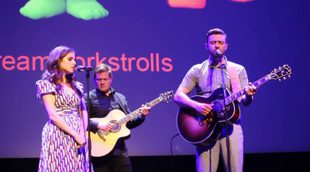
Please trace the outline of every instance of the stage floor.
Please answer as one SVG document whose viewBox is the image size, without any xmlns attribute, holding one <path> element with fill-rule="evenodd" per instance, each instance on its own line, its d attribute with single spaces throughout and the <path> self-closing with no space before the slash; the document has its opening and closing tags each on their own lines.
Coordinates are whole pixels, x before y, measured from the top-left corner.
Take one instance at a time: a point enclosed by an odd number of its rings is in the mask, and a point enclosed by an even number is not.
<svg viewBox="0 0 310 172">
<path fill-rule="evenodd" d="M 272 153 L 250 154 L 245 154 L 244 161 L 244 172 L 289 172 L 310 171 L 309 162 L 310 164 L 310 152 L 293 152 L 291 153 Z M 185 156 L 135 156 L 131 157 L 134 172 L 195 172 L 195 155 L 187 155 Z M 39 158 L 0 158 L 0 171 L 17 172 L 32 172 L 37 171 L 38 164 Z M 218 172 L 224 172 L 221 161 Z"/>
</svg>

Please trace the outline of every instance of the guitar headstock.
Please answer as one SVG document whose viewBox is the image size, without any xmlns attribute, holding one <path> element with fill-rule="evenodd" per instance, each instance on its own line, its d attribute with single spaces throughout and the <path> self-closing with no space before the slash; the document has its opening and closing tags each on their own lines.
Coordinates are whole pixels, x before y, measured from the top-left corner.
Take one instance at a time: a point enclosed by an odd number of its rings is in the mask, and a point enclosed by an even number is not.
<svg viewBox="0 0 310 172">
<path fill-rule="evenodd" d="M 159 99 L 160 97 L 160 101 L 163 101 L 168 102 L 174 95 L 173 91 L 171 89 L 170 91 L 166 91 L 166 92 L 160 94 Z"/>
<path fill-rule="evenodd" d="M 282 78 L 285 80 L 290 77 L 291 77 L 292 72 L 290 66 L 289 66 L 286 64 L 281 67 L 280 65 L 280 67 L 276 69 L 276 67 L 269 75 L 270 79 L 277 80 L 281 81 Z"/>
</svg>

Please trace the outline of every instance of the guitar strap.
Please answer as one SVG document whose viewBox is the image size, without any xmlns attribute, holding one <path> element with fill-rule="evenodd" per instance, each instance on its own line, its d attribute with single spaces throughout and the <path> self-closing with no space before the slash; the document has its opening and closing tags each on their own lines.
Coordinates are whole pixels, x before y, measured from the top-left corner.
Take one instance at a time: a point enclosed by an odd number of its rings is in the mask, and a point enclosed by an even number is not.
<svg viewBox="0 0 310 172">
<path fill-rule="evenodd" d="M 231 86 L 233 94 L 234 93 L 236 93 L 241 90 L 241 86 L 240 81 L 238 75 L 237 68 L 238 68 L 236 64 L 232 62 L 228 62 L 230 63 L 227 63 L 227 68 L 228 74 L 230 78 Z M 238 115 L 240 115 L 238 120 L 234 123 L 237 124 L 241 122 L 240 120 L 241 118 L 241 113 Z M 242 98 L 242 97 L 240 97 L 237 99 L 240 103 Z"/>
<path fill-rule="evenodd" d="M 129 112 L 124 108 L 124 106 L 121 102 L 119 97 L 118 97 L 116 93 L 114 93 L 113 96 L 114 97 L 116 101 L 119 105 L 120 106 L 122 111 L 126 113 L 126 116 Z"/>
<path fill-rule="evenodd" d="M 232 62 L 230 62 L 227 64 L 227 68 L 228 74 L 230 78 L 231 86 L 233 94 L 234 93 L 236 93 L 241 90 L 240 80 L 239 79 L 237 71 L 237 65 Z M 237 99 L 240 101 L 241 98 Z"/>
</svg>

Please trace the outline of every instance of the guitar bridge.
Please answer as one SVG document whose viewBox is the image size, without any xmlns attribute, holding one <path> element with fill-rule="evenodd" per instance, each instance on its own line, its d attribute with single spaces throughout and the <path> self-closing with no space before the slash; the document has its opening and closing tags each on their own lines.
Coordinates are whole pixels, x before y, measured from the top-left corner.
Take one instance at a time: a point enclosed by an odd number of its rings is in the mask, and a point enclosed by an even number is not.
<svg viewBox="0 0 310 172">
<path fill-rule="evenodd" d="M 100 138 L 104 141 L 106 141 L 105 137 L 103 136 L 107 134 L 103 131 L 101 130 L 98 130 L 97 134 L 98 134 Z"/>
</svg>

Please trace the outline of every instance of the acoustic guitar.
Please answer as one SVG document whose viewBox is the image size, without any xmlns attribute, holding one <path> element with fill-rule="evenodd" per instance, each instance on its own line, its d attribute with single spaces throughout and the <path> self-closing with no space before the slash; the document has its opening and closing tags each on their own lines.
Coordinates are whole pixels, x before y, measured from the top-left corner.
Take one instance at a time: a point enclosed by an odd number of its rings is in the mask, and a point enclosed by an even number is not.
<svg viewBox="0 0 310 172">
<path fill-rule="evenodd" d="M 118 139 L 128 137 L 130 134 L 130 130 L 126 127 L 126 123 L 131 120 L 132 120 L 141 115 L 141 109 L 139 108 L 127 115 L 122 111 L 117 109 L 115 109 L 109 112 L 107 116 L 103 118 L 92 118 L 89 120 L 93 120 L 99 123 L 104 123 L 113 125 L 112 126 L 112 130 L 108 132 L 107 131 L 99 130 L 95 133 L 88 131 L 90 135 L 91 141 L 91 155 L 95 157 L 98 157 L 103 156 L 107 154 L 112 151 Z M 162 93 L 156 98 L 148 103 L 146 103 L 146 106 L 151 107 L 155 106 L 161 102 L 166 102 L 173 97 L 173 91 L 169 91 Z"/>
<path fill-rule="evenodd" d="M 206 97 L 200 96 L 198 95 L 191 97 L 191 99 L 201 103 L 213 104 L 212 111 L 207 115 L 203 115 L 199 113 L 194 109 L 189 107 L 180 107 L 177 116 L 177 128 L 180 134 L 184 140 L 192 144 L 199 145 L 212 145 L 219 137 L 221 133 L 223 124 L 226 122 L 226 116 L 228 121 L 232 123 L 236 122 L 239 118 L 240 114 L 240 108 L 237 99 L 246 93 L 245 89 L 239 91 L 239 92 L 232 94 L 226 89 L 220 88 L 214 90 L 210 96 Z M 263 84 L 270 80 L 278 80 L 285 79 L 291 76 L 291 68 L 287 65 L 283 65 L 283 66 L 273 70 L 273 71 L 253 83 L 257 88 Z M 226 94 L 223 94 L 225 90 Z"/>
</svg>

